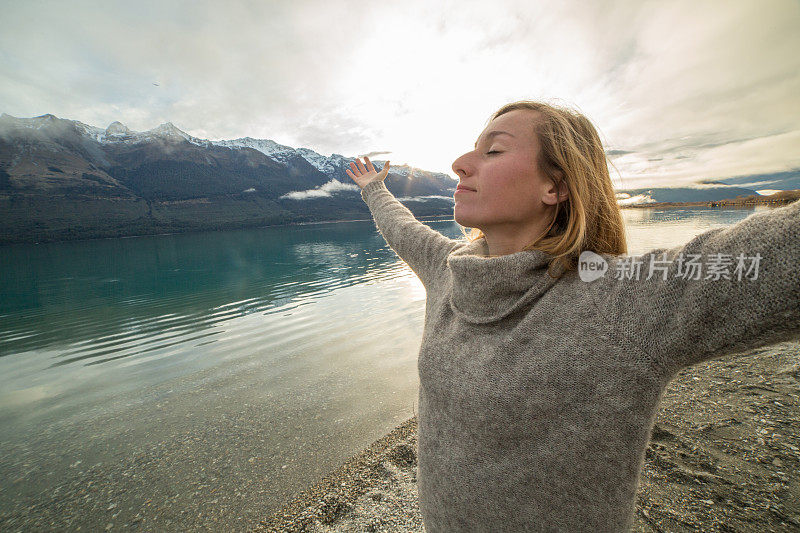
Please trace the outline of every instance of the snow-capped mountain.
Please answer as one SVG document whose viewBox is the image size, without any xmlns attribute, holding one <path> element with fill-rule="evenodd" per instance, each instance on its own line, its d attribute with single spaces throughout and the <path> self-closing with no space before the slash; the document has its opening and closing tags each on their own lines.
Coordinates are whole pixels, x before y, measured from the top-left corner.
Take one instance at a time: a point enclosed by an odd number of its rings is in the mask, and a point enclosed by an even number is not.
<svg viewBox="0 0 800 533">
<path fill-rule="evenodd" d="M 9 126 L 19 128 L 27 128 L 37 130 L 48 127 L 60 119 L 51 114 L 47 114 L 31 118 L 18 118 L 4 113 L 0 115 L 0 122 Z M 84 124 L 78 121 L 70 121 L 87 128 L 99 129 Z"/>
<path fill-rule="evenodd" d="M 49 114 L 31 118 L 19 118 L 3 113 L 0 117 L 0 135 L 5 131 L 11 131 L 52 129 L 58 125 L 62 128 L 73 128 L 75 132 L 92 139 L 101 144 L 135 144 L 158 141 L 185 141 L 191 144 L 202 147 L 218 146 L 233 149 L 254 149 L 276 161 L 285 162 L 301 157 L 331 179 L 348 183 L 344 170 L 354 158 L 334 153 L 330 156 L 324 156 L 308 148 L 295 148 L 281 144 L 269 139 L 258 139 L 247 137 L 230 140 L 218 140 L 212 141 L 195 137 L 181 130 L 169 121 L 144 132 L 133 131 L 119 121 L 114 121 L 105 129 L 89 125 L 76 120 L 62 119 Z M 392 174 L 404 177 L 420 176 L 432 178 L 451 191 L 455 189 L 455 181 L 445 174 L 432 173 L 408 166 L 396 165 L 392 167 Z M 373 160 L 375 164 L 381 166 L 385 161 Z"/>
<path fill-rule="evenodd" d="M 18 118 L 3 113 L 0 117 L 0 242 L 61 239 L 88 236 L 109 236 L 288 223 L 306 221 L 368 219 L 369 215 L 355 184 L 347 176 L 345 170 L 353 159 L 335 153 L 327 157 L 310 149 L 285 146 L 268 139 L 243 138 L 231 140 L 211 141 L 194 137 L 169 122 L 140 133 L 115 120 L 104 129 L 49 114 L 30 118 Z M 393 165 L 387 185 L 394 194 L 405 199 L 417 215 L 452 215 L 452 195 L 456 182 L 450 176 Z"/>
<path fill-rule="evenodd" d="M 194 137 L 179 129 L 170 122 L 163 123 L 155 128 L 142 132 L 133 131 L 119 121 L 114 121 L 105 129 L 89 125 L 76 120 L 62 119 L 50 114 L 43 115 L 31 118 L 19 118 L 3 113 L 0 117 L 0 133 L 4 130 L 39 130 L 51 128 L 59 124 L 63 127 L 72 127 L 77 133 L 87 136 L 100 143 L 129 143 L 134 144 L 161 139 L 184 140 L 199 146 L 207 146 L 209 141 Z"/>
<path fill-rule="evenodd" d="M 256 150 L 276 160 L 285 160 L 289 155 L 293 155 L 297 153 L 295 149 L 291 147 L 279 144 L 269 139 L 255 139 L 250 137 L 238 138 L 240 139 L 229 140 L 211 141 L 212 144 L 234 149 L 251 148 Z"/>
</svg>

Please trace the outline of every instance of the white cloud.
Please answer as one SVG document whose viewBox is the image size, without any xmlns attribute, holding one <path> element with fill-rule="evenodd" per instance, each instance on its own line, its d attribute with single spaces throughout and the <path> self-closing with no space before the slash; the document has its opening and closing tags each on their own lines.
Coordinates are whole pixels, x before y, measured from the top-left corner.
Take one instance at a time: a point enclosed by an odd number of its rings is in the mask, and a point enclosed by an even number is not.
<svg viewBox="0 0 800 533">
<path fill-rule="evenodd" d="M 336 180 L 332 179 L 330 181 L 317 188 L 303 191 L 295 191 L 285 194 L 280 197 L 282 199 L 303 200 L 311 198 L 329 197 L 333 195 L 334 192 L 341 191 L 361 191 L 357 185 L 342 183 Z"/>
<path fill-rule="evenodd" d="M 626 193 L 617 193 L 617 201 L 618 205 L 622 206 L 644 204 L 657 202 L 649 194 L 645 193 L 633 196 Z"/>
</svg>

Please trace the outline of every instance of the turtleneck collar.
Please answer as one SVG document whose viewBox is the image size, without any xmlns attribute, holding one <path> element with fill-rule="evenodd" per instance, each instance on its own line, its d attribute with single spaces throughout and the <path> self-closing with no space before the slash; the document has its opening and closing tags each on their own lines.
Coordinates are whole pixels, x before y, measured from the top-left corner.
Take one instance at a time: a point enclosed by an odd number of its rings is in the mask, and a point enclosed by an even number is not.
<svg viewBox="0 0 800 533">
<path fill-rule="evenodd" d="M 537 299 L 556 282 L 547 272 L 547 267 L 553 256 L 537 250 L 525 251 L 488 258 L 488 247 L 485 238 L 479 238 L 452 252 L 447 259 L 447 264 L 452 276 L 453 289 L 450 298 L 451 306 L 456 313 L 466 320 L 473 323 L 488 323 L 500 320 L 525 305 Z"/>
</svg>

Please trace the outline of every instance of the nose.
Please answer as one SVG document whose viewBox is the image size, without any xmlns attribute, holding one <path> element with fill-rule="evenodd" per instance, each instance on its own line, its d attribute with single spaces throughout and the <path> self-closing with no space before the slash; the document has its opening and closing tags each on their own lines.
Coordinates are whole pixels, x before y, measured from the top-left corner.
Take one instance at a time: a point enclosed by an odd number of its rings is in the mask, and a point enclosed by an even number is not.
<svg viewBox="0 0 800 533">
<path fill-rule="evenodd" d="M 471 169 L 468 163 L 467 156 L 469 154 L 464 154 L 455 160 L 452 165 L 452 170 L 460 177 L 465 177 L 471 173 Z"/>
</svg>

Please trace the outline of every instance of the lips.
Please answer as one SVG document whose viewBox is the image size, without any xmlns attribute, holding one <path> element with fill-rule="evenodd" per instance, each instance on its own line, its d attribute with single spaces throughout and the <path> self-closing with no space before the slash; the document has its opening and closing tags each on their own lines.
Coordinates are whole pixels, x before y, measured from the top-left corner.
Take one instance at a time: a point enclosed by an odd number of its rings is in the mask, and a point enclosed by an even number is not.
<svg viewBox="0 0 800 533">
<path fill-rule="evenodd" d="M 470 188 L 463 185 L 458 185 L 456 189 L 456 191 L 465 191 L 478 192 L 474 189 Z"/>
</svg>

